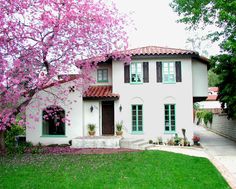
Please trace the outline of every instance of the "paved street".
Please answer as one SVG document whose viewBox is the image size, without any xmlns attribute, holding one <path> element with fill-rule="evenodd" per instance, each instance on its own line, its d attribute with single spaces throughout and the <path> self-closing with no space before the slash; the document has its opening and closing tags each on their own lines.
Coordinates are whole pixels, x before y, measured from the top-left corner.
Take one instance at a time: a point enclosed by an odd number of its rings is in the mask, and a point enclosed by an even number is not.
<svg viewBox="0 0 236 189">
<path fill-rule="evenodd" d="M 216 167 L 220 170 L 223 175 L 230 183 L 231 187 L 236 189 L 236 142 L 230 140 L 226 138 L 209 131 L 204 128 L 200 126 L 195 126 L 195 134 L 199 136 L 200 136 L 200 140 L 201 144 L 204 148 L 210 157 L 211 160 Z"/>
</svg>

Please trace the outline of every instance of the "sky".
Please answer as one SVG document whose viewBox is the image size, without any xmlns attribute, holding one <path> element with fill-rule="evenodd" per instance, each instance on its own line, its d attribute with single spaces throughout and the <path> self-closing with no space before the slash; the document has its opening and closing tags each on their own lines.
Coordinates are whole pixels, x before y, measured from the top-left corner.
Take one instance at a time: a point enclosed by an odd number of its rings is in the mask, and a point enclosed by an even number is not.
<svg viewBox="0 0 236 189">
<path fill-rule="evenodd" d="M 208 30 L 214 30 L 211 27 L 206 30 L 192 31 L 190 32 L 185 30 L 187 25 L 181 23 L 177 23 L 178 16 L 169 5 L 172 0 L 116 0 L 115 2 L 119 10 L 124 13 L 131 13 L 130 16 L 134 22 L 136 30 L 132 29 L 133 27 L 128 28 L 129 42 L 129 47 L 132 48 L 153 45 L 167 47 L 180 48 L 187 49 L 191 48 L 191 44 L 186 44 L 187 39 L 196 35 L 203 36 L 209 33 Z M 201 49 L 208 51 L 208 56 L 213 55 L 219 53 L 219 48 L 217 44 L 213 44 L 209 41 L 203 41 Z"/>
</svg>

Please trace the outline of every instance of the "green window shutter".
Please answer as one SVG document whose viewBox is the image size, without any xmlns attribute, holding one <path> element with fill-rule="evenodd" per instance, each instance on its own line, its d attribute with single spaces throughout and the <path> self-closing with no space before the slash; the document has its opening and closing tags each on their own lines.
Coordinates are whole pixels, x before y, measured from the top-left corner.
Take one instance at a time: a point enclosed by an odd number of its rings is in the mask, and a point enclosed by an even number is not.
<svg viewBox="0 0 236 189">
<path fill-rule="evenodd" d="M 124 68 L 124 82 L 126 83 L 130 83 L 130 65 L 126 65 L 125 63 Z"/>
<path fill-rule="evenodd" d="M 180 61 L 176 61 L 175 63 L 176 73 L 176 82 L 182 82 L 182 78 L 181 67 L 181 62 Z"/>
<path fill-rule="evenodd" d="M 156 62 L 156 76 L 157 82 L 162 82 L 162 62 Z"/>
<path fill-rule="evenodd" d="M 149 63 L 147 62 L 143 62 L 143 81 L 144 83 L 148 83 L 149 81 Z"/>
</svg>

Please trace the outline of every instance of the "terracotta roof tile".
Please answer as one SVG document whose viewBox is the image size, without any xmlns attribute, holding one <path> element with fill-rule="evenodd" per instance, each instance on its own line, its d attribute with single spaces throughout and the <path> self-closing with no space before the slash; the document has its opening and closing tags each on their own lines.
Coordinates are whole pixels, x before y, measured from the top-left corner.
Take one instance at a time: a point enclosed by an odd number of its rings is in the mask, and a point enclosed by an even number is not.
<svg viewBox="0 0 236 189">
<path fill-rule="evenodd" d="M 112 86 L 90 86 L 86 92 L 85 92 L 83 97 L 88 98 L 119 98 L 119 95 L 117 94 L 112 93 Z"/>
<path fill-rule="evenodd" d="M 217 100 L 217 96 L 219 95 L 208 95 L 207 99 L 205 100 L 208 101 L 216 101 Z"/>
<path fill-rule="evenodd" d="M 175 48 L 164 47 L 152 46 L 146 46 L 148 47 L 134 48 L 136 49 L 126 50 L 127 54 L 136 55 L 198 55 L 198 53 L 194 51 L 190 50 L 179 49 Z"/>
<path fill-rule="evenodd" d="M 219 90 L 219 88 L 217 87 L 210 87 L 209 86 L 208 91 L 218 92 Z"/>
</svg>

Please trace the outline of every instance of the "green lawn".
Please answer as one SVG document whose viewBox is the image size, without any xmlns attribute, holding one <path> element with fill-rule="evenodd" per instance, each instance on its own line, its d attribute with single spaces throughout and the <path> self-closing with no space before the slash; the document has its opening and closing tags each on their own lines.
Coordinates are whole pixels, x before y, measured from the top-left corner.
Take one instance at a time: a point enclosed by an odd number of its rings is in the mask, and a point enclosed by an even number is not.
<svg viewBox="0 0 236 189">
<path fill-rule="evenodd" d="M 174 153 L 155 151 L 138 152 L 102 155 L 26 155 L 14 157 L 0 157 L 0 187 L 5 189 L 10 188 L 16 189 L 23 188 L 48 188 L 52 189 L 69 188 L 73 189 L 78 188 L 138 188 L 179 189 L 196 189 L 200 188 L 205 189 L 223 189 L 229 187 L 223 178 L 213 165 L 206 158 L 198 158 Z"/>
</svg>

